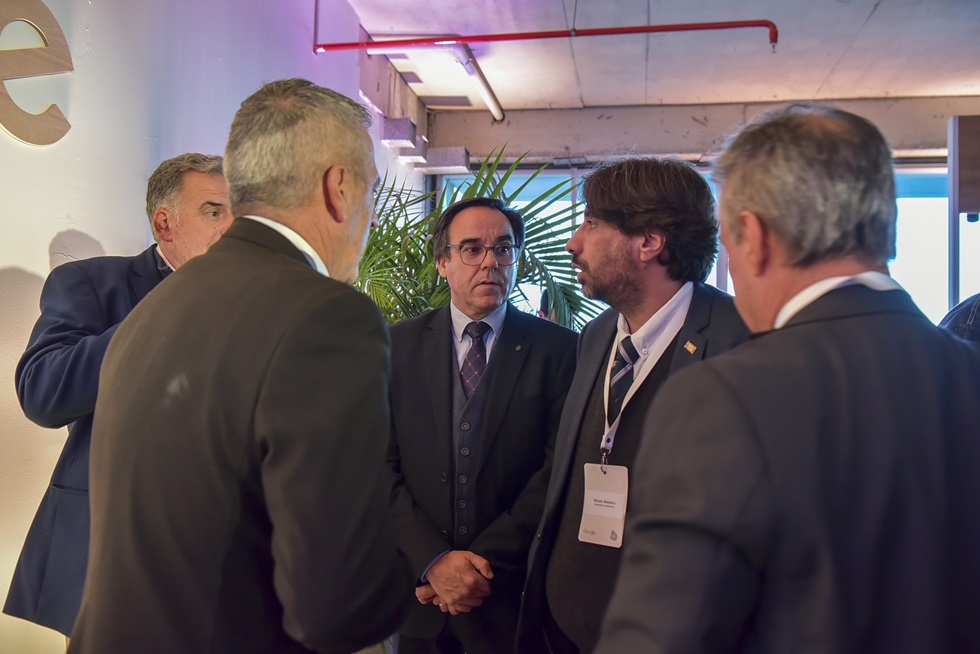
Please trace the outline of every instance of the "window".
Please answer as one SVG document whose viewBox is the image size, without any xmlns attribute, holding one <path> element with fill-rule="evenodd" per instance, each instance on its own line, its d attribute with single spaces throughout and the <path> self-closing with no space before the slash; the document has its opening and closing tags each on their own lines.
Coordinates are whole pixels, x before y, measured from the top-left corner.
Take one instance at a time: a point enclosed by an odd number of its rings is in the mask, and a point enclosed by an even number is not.
<svg viewBox="0 0 980 654">
<path fill-rule="evenodd" d="M 959 241 L 960 263 L 959 270 L 951 270 L 949 261 L 950 233 L 948 221 L 947 171 L 944 166 L 910 168 L 899 165 L 896 172 L 898 218 L 897 222 L 896 257 L 889 264 L 889 272 L 910 294 L 915 302 L 932 321 L 937 322 L 948 312 L 951 275 L 958 275 L 961 300 L 980 291 L 980 222 L 971 223 L 960 217 Z M 524 207 L 527 199 L 535 198 L 563 179 L 577 179 L 588 170 L 573 169 L 564 171 L 546 171 L 523 190 L 513 203 L 518 208 Z M 727 255 L 720 247 L 719 257 L 706 282 L 734 294 L 734 289 L 727 265 Z M 450 192 L 469 180 L 467 176 L 444 177 L 443 183 Z M 508 192 L 514 192 L 526 181 L 527 175 L 515 175 L 507 183 Z M 529 305 L 537 306 L 540 296 L 539 289 L 524 288 Z M 568 207 L 577 198 L 571 197 L 563 206 Z M 710 181 L 710 175 L 702 170 L 698 170 Z"/>
</svg>

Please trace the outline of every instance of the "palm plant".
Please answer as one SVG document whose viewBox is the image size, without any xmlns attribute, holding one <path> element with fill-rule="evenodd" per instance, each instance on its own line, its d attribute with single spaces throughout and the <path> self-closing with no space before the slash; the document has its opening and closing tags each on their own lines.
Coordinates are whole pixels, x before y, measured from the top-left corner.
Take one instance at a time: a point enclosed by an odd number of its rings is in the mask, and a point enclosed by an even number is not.
<svg viewBox="0 0 980 654">
<path fill-rule="evenodd" d="M 384 179 L 375 203 L 380 226 L 372 232 L 360 265 L 356 286 L 375 300 L 391 324 L 446 305 L 450 299 L 449 285 L 439 276 L 430 241 L 431 232 L 438 217 L 445 208 L 457 200 L 473 197 L 496 197 L 510 205 L 548 166 L 537 169 L 516 189 L 508 190 L 508 184 L 521 164 L 523 156 L 503 170 L 501 165 L 503 149 L 489 155 L 469 180 L 458 186 L 444 190 L 437 199 L 434 193 L 421 193 Z M 578 329 L 598 314 L 602 307 L 581 295 L 573 266 L 564 246 L 576 227 L 577 204 L 567 202 L 573 191 L 573 181 L 566 178 L 529 201 L 521 201 L 520 210 L 526 222 L 526 238 L 517 270 L 517 283 L 511 297 L 513 301 L 528 301 L 521 285 L 535 285 L 548 290 L 556 322 Z"/>
</svg>

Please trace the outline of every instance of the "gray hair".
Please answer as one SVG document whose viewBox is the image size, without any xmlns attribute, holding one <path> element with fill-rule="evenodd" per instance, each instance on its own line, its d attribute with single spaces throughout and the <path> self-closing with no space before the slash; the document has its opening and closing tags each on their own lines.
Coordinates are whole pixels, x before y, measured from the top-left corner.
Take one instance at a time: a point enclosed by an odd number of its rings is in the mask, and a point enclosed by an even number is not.
<svg viewBox="0 0 980 654">
<path fill-rule="evenodd" d="M 156 231 L 153 227 L 153 215 L 160 206 L 173 211 L 181 187 L 184 174 L 191 171 L 207 174 L 223 175 L 223 160 L 221 156 L 196 153 L 185 153 L 164 161 L 156 168 L 149 178 L 146 193 L 146 213 L 151 225 L 151 230 L 154 240 L 159 240 Z"/>
<path fill-rule="evenodd" d="M 249 211 L 248 207 L 263 206 L 289 210 L 302 206 L 321 183 L 324 172 L 336 163 L 346 163 L 358 177 L 365 174 L 367 150 L 357 136 L 366 132 L 372 120 L 366 110 L 354 101 L 332 90 L 318 86 L 305 79 L 293 78 L 267 83 L 243 102 L 233 120 L 225 154 L 230 201 L 236 215 Z"/>
<path fill-rule="evenodd" d="M 734 219 L 742 210 L 755 213 L 787 246 L 791 265 L 802 267 L 825 260 L 854 256 L 869 264 L 882 265 L 895 256 L 896 195 L 891 152 L 881 133 L 868 119 L 818 103 L 804 102 L 774 109 L 758 117 L 730 139 L 713 167 L 714 180 L 723 191 L 721 195 L 722 212 L 736 241 L 742 236 Z"/>
</svg>

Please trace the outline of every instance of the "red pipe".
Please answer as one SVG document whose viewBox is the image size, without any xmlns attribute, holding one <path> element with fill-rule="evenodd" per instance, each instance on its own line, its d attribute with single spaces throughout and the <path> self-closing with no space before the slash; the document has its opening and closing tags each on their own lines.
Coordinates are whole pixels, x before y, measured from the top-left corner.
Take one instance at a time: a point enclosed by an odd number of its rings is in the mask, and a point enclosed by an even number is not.
<svg viewBox="0 0 980 654">
<path fill-rule="evenodd" d="M 593 36 L 671 32 L 764 27 L 769 30 L 769 41 L 773 48 L 778 41 L 778 30 L 775 24 L 768 20 L 746 20 L 703 23 L 697 23 L 569 30 L 507 33 L 469 36 L 451 36 L 364 42 L 352 42 L 314 45 L 314 52 L 322 52 L 383 47 L 418 47 L 537 39 L 568 38 L 587 36 Z"/>
</svg>

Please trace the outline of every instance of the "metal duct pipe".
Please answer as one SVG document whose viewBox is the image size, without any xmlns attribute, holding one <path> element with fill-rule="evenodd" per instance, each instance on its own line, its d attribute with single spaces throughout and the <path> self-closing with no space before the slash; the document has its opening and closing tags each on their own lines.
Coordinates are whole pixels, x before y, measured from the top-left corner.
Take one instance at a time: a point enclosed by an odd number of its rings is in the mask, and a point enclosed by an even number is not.
<svg viewBox="0 0 980 654">
<path fill-rule="evenodd" d="M 457 60 L 471 76 L 477 79 L 480 93 L 496 121 L 503 120 L 504 114 L 501 106 L 475 58 L 468 44 L 524 40 L 655 33 L 765 27 L 769 32 L 769 41 L 773 49 L 778 41 L 778 27 L 770 20 L 747 20 L 743 21 L 732 21 L 642 26 L 507 33 L 465 36 L 447 36 L 360 42 L 329 43 L 318 43 L 314 45 L 314 53 L 358 49 L 382 52 L 402 52 L 414 48 L 449 47 L 455 51 Z"/>
<path fill-rule="evenodd" d="M 774 23 L 768 20 L 748 20 L 744 21 L 732 21 L 623 27 L 506 33 L 464 36 L 444 36 L 369 42 L 321 43 L 313 45 L 316 53 L 356 49 L 366 49 L 380 46 L 406 48 L 523 40 L 654 33 L 763 27 L 769 29 L 769 42 L 774 48 L 778 40 L 778 29 Z"/>
</svg>

